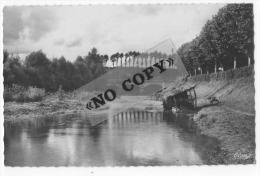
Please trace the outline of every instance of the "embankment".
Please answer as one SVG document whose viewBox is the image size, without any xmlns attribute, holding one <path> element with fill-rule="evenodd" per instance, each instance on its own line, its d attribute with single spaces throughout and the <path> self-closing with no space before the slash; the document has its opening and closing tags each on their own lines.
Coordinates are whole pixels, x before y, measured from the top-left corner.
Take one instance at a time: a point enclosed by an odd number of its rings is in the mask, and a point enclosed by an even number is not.
<svg viewBox="0 0 260 176">
<path fill-rule="evenodd" d="M 218 155 L 222 160 L 223 164 L 246 164 L 255 163 L 255 103 L 254 72 L 253 67 L 245 67 L 234 70 L 230 70 L 225 72 L 221 72 L 216 74 L 204 75 L 188 78 L 190 82 L 196 83 L 196 90 L 198 98 L 198 105 L 201 108 L 196 115 L 192 117 L 197 130 L 201 134 L 213 137 L 219 140 L 221 149 Z M 209 106 L 207 99 L 210 96 L 216 96 L 221 102 L 219 105 Z"/>
<path fill-rule="evenodd" d="M 4 105 L 4 120 L 7 121 L 12 121 L 28 119 L 35 118 L 41 118 L 50 116 L 51 117 L 68 115 L 75 114 L 80 114 L 83 109 L 84 111 L 85 107 L 85 106 L 83 102 L 78 100 L 77 98 L 69 97 L 65 96 L 63 100 L 58 100 L 60 99 L 56 95 L 52 95 L 44 98 L 42 101 L 38 102 L 28 102 L 24 103 L 10 102 L 5 102 Z"/>
</svg>

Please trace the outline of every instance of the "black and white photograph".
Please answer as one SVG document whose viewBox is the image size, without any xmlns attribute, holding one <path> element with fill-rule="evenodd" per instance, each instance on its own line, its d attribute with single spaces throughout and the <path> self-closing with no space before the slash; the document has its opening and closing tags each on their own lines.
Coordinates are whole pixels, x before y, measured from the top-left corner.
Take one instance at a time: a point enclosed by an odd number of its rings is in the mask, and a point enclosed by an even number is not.
<svg viewBox="0 0 260 176">
<path fill-rule="evenodd" d="M 103 167 L 177 166 L 256 165 L 255 69 L 255 24 L 255 3 L 194 3 L 148 4 L 105 4 L 63 5 L 6 5 L 2 7 L 3 41 L 3 97 L 3 155 L 5 167 Z"/>
</svg>

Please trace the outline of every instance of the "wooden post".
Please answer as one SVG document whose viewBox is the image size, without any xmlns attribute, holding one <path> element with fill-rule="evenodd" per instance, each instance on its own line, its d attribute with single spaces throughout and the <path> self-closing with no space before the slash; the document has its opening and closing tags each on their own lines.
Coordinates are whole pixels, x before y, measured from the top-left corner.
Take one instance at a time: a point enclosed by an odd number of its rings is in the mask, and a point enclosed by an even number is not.
<svg viewBox="0 0 260 176">
<path fill-rule="evenodd" d="M 197 106 L 197 99 L 196 95 L 195 88 L 193 88 L 194 94 L 194 108 L 198 107 Z"/>
<path fill-rule="evenodd" d="M 234 69 L 236 69 L 236 63 L 237 65 L 236 60 L 236 56 L 234 59 Z"/>
<path fill-rule="evenodd" d="M 173 97 L 174 101 L 174 102 L 176 109 L 178 108 L 177 103 L 175 96 Z M 171 107 L 172 107 L 172 106 L 171 105 Z"/>
<path fill-rule="evenodd" d="M 217 73 L 217 64 L 215 59 L 215 73 Z"/>
<path fill-rule="evenodd" d="M 202 74 L 202 68 L 200 67 L 199 66 L 200 74 Z"/>
</svg>

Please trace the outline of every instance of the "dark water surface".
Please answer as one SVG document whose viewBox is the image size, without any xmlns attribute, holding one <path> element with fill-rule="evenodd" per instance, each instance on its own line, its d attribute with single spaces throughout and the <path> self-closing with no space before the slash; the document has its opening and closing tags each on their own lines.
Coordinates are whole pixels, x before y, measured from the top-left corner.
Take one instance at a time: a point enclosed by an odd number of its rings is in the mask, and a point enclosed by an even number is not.
<svg viewBox="0 0 260 176">
<path fill-rule="evenodd" d="M 87 118 L 79 116 L 73 116 L 37 119 L 12 123 L 5 123 L 5 165 L 12 166 L 126 166 L 149 165 L 180 165 L 209 164 L 209 154 L 216 146 L 215 141 L 209 138 L 197 136 L 187 131 L 187 122 L 178 122 L 173 114 L 165 114 L 161 112 L 152 112 L 131 110 L 126 112 L 119 113 L 108 118 L 108 120 L 95 127 L 91 126 Z"/>
</svg>

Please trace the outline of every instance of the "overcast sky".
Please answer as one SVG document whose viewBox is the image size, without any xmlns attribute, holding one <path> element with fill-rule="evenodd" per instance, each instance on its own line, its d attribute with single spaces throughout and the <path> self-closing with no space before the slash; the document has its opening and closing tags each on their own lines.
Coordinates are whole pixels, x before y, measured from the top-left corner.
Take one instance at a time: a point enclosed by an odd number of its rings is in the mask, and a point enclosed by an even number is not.
<svg viewBox="0 0 260 176">
<path fill-rule="evenodd" d="M 174 44 L 178 47 L 182 44 L 191 40 L 198 35 L 206 21 L 216 14 L 219 9 L 225 4 L 197 5 L 110 5 L 72 6 L 60 6 L 38 7 L 4 7 L 4 48 L 10 52 L 19 53 L 26 53 L 40 49 L 47 54 L 49 58 L 64 56 L 69 60 L 73 60 L 79 55 L 86 55 L 91 48 L 96 47 L 101 54 L 112 54 L 116 52 L 125 52 L 133 50 L 139 51 L 143 51 L 166 39 L 171 38 Z"/>
</svg>

